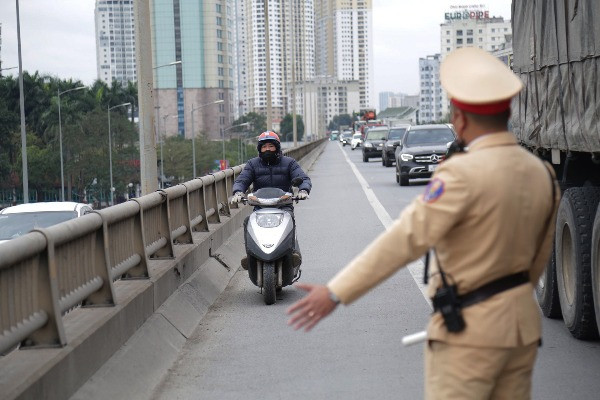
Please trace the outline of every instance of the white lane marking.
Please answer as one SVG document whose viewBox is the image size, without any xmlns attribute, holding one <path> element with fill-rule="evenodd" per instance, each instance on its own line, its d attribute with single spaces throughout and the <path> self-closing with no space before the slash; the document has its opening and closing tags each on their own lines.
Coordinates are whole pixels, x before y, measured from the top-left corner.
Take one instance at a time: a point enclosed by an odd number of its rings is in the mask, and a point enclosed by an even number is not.
<svg viewBox="0 0 600 400">
<path fill-rule="evenodd" d="M 370 204 L 378 218 L 385 228 L 387 229 L 392 225 L 393 220 L 378 199 L 368 183 L 348 156 L 343 149 L 341 145 L 338 146 L 344 156 L 346 161 L 350 166 L 361 186 Z M 427 301 L 430 302 L 427 292 L 426 287 L 423 283 L 423 274 L 424 264 L 420 259 L 408 264 L 407 267 L 418 287 Z"/>
</svg>

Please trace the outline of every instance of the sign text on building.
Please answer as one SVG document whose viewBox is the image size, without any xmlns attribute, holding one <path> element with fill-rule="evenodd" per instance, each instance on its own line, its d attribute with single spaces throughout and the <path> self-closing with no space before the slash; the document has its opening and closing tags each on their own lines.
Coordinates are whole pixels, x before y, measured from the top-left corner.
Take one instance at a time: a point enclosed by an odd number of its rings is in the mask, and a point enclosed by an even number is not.
<svg viewBox="0 0 600 400">
<path fill-rule="evenodd" d="M 445 13 L 445 20 L 457 20 L 480 19 L 490 19 L 489 10 L 485 9 L 485 4 L 474 4 L 472 5 L 450 6 L 451 11 Z"/>
</svg>

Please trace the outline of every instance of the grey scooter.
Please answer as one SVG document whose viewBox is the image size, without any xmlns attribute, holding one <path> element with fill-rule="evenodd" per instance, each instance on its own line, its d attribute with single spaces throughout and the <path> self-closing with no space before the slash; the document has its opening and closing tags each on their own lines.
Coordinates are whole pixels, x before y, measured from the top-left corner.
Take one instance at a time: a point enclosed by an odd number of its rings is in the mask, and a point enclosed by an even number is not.
<svg viewBox="0 0 600 400">
<path fill-rule="evenodd" d="M 274 304 L 276 300 L 276 293 L 284 287 L 293 284 L 300 276 L 300 269 L 301 259 L 297 251 L 296 231 L 294 218 L 291 212 L 285 209 L 300 200 L 291 193 L 277 188 L 262 188 L 247 195 L 242 201 L 258 208 L 250 215 L 245 228 L 245 245 L 247 256 L 247 267 L 250 279 L 254 284 L 262 289 L 264 300 L 267 305 Z M 291 183 L 296 187 L 301 183 L 301 179 Z"/>
</svg>

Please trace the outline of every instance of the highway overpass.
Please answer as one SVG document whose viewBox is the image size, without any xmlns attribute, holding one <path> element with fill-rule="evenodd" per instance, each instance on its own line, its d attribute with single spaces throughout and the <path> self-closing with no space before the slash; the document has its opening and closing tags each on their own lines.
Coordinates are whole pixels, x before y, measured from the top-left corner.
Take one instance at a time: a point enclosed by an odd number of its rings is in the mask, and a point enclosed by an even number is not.
<svg viewBox="0 0 600 400">
<path fill-rule="evenodd" d="M 185 188 L 173 188 L 167 193 L 122 206 L 89 219 L 94 228 L 71 227 L 66 231 L 31 233 L 37 246 L 22 247 L 23 252 L 38 254 L 23 261 L 6 246 L 0 247 L 0 291 L 3 330 L 6 322 L 8 298 L 17 288 L 17 274 L 11 271 L 35 258 L 36 268 L 52 272 L 71 267 L 75 275 L 84 263 L 95 265 L 106 258 L 110 267 L 99 288 L 92 272 L 84 289 L 64 291 L 69 282 L 56 279 L 55 298 L 60 316 L 85 294 L 90 307 L 73 309 L 60 317 L 50 318 L 52 311 L 45 311 L 47 321 L 62 321 L 62 331 L 34 335 L 23 347 L 47 340 L 64 340 L 64 346 L 11 350 L 0 361 L 0 398 L 227 399 L 366 399 L 414 399 L 423 397 L 422 380 L 423 371 L 422 346 L 403 348 L 400 343 L 402 336 L 424 329 L 432 308 L 422 292 L 422 262 L 416 262 L 349 307 L 341 307 L 310 334 L 293 331 L 286 323 L 285 309 L 302 295 L 295 288 L 285 288 L 274 306 L 265 306 L 259 291 L 238 264 L 243 252 L 240 225 L 250 208 L 228 209 L 224 200 L 231 180 L 237 173 L 235 169 Z M 323 142 L 301 159 L 313 182 L 311 198 L 295 207 L 303 259 L 303 282 L 326 282 L 389 224 L 413 198 L 423 192 L 425 181 L 412 183 L 408 188 L 396 184 L 393 169 L 383 167 L 379 159 L 363 164 L 361 154 L 335 142 Z M 533 399 L 595 398 L 600 388 L 600 343 L 574 340 L 560 320 L 544 319 L 544 344 L 540 349 L 534 376 Z M 89 250 L 87 258 L 73 253 L 76 262 L 63 263 L 75 250 L 64 251 L 73 232 L 88 236 L 74 245 Z M 146 219 L 155 221 L 144 225 L 143 247 L 134 241 L 137 223 Z M 11 316 L 27 314 L 27 302 L 11 303 Z M 14 329 L 19 335 L 41 317 L 34 316 Z M 164 216 L 168 215 L 171 238 L 165 243 Z M 157 257 L 135 257 L 121 248 L 134 249 L 136 254 L 157 254 Z M 116 279 L 111 290 L 102 290 L 106 282 L 123 276 L 136 279 Z M 203 189 L 204 207 L 198 206 L 200 185 Z M 126 232 L 119 241 L 111 237 L 122 229 Z M 2 340 L 17 334 L 3 333 Z M 21 280 L 37 276 L 32 272 Z M 187 217 L 180 209 L 189 208 Z"/>
</svg>

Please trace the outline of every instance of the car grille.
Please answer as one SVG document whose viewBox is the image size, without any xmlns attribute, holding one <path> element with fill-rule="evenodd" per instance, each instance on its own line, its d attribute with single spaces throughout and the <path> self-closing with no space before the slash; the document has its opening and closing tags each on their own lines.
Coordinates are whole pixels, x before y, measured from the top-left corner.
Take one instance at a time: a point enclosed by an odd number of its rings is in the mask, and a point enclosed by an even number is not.
<svg viewBox="0 0 600 400">
<path fill-rule="evenodd" d="M 426 154 L 416 155 L 415 158 L 415 162 L 419 163 L 436 164 L 442 161 L 445 155 L 443 154 L 438 154 L 434 153 L 432 154 Z"/>
</svg>

